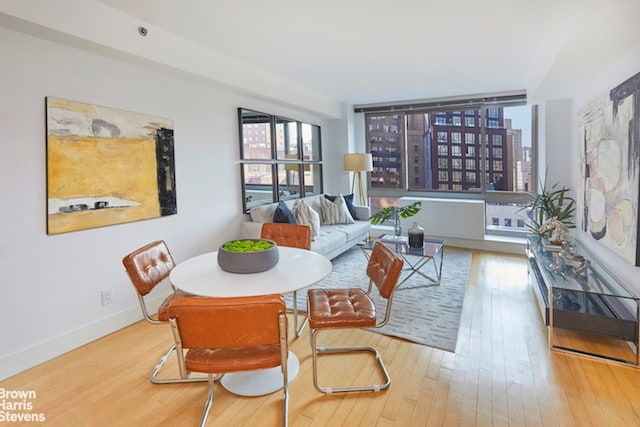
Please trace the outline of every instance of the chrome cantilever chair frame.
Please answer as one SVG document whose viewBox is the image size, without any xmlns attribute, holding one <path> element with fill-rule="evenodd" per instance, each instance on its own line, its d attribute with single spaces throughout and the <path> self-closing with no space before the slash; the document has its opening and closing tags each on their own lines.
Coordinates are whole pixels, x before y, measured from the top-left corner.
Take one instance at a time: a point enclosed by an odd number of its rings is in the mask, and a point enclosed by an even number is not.
<svg viewBox="0 0 640 427">
<path fill-rule="evenodd" d="M 403 267 L 404 262 L 397 254 L 381 243 L 376 243 L 367 267 L 367 273 L 369 277 L 369 285 L 366 293 L 359 288 L 333 289 L 312 289 L 308 291 L 310 324 L 311 329 L 310 340 L 312 355 L 313 377 L 314 386 L 317 390 L 326 394 L 349 392 L 371 391 L 378 392 L 388 388 L 391 383 L 391 378 L 379 352 L 376 348 L 369 346 L 329 347 L 317 347 L 317 338 L 320 332 L 324 330 L 348 328 L 352 329 L 371 328 L 379 328 L 385 326 L 391 318 L 393 296 Z M 375 358 L 378 367 L 384 379 L 384 383 L 380 384 L 344 386 L 340 387 L 326 387 L 319 384 L 318 377 L 318 356 L 324 354 L 362 352 L 371 352 Z M 376 321 L 374 304 L 370 297 L 375 284 L 381 295 L 387 300 L 384 319 Z M 353 311 L 343 318 L 339 311 L 342 303 L 353 306 Z M 319 305 L 325 305 L 326 309 L 321 309 Z M 332 308 L 331 303 L 337 304 Z M 361 315 L 354 315 L 357 311 Z"/>
<path fill-rule="evenodd" d="M 156 325 L 168 324 L 168 320 L 160 319 L 160 313 L 165 311 L 176 293 L 180 294 L 171 283 L 170 285 L 173 293 L 163 300 L 155 316 L 149 313 L 145 298 L 157 285 L 166 279 L 176 264 L 166 244 L 162 239 L 150 243 L 130 253 L 123 258 L 122 262 L 136 292 L 143 317 L 148 323 Z M 172 343 L 153 368 L 149 378 L 152 383 L 157 384 L 198 382 L 207 381 L 207 377 L 192 377 L 188 375 L 178 378 L 158 378 L 159 373 L 177 346 Z"/>
<path fill-rule="evenodd" d="M 279 295 L 266 295 L 253 297 L 219 298 L 201 299 L 191 306 L 194 297 L 186 296 L 177 297 L 172 304 L 169 319 L 175 342 L 179 363 L 180 375 L 184 377 L 189 374 L 186 368 L 189 360 L 200 367 L 200 370 L 208 374 L 208 392 L 199 426 L 205 426 L 214 398 L 214 389 L 215 381 L 227 373 L 266 368 L 269 362 L 265 362 L 267 357 L 263 351 L 252 359 L 249 354 L 252 348 L 269 346 L 276 337 L 270 338 L 272 334 L 263 315 L 257 320 L 250 318 L 251 305 L 269 307 L 262 310 L 268 315 L 275 312 L 276 304 L 281 305 L 281 309 L 277 314 L 277 340 L 279 347 L 279 363 L 283 377 L 283 407 L 282 426 L 287 427 L 289 402 L 288 385 L 288 323 L 285 311 L 284 299 Z M 241 316 L 240 321 L 244 320 L 248 326 L 236 325 L 242 332 L 237 333 L 233 330 L 225 334 L 195 333 L 191 332 L 188 350 L 185 357 L 183 342 L 183 333 L 180 328 L 181 316 L 186 316 L 185 309 L 180 307 L 184 307 L 193 314 L 193 308 L 199 311 L 190 321 L 190 328 L 205 326 L 206 330 L 217 329 L 232 316 L 236 320 L 238 313 L 244 312 L 250 316 Z M 246 363 L 262 365 L 247 369 Z M 238 354 L 238 361 L 233 363 L 233 353 Z M 252 327 L 261 333 L 251 335 Z M 195 352 L 194 356 L 190 355 L 191 350 Z M 210 373 L 214 369 L 216 374 Z M 247 343 L 248 347 L 242 345 Z"/>
</svg>

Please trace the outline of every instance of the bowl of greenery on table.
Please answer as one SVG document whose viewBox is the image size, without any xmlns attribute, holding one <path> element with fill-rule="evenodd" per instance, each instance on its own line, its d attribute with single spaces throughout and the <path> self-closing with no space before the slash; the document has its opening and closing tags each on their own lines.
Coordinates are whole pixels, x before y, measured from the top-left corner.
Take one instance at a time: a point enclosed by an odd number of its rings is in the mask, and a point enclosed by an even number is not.
<svg viewBox="0 0 640 427">
<path fill-rule="evenodd" d="M 267 239 L 239 239 L 226 242 L 219 247 L 217 259 L 220 268 L 227 272 L 243 274 L 259 273 L 273 268 L 279 262 L 279 255 L 278 248 L 275 242 Z"/>
</svg>

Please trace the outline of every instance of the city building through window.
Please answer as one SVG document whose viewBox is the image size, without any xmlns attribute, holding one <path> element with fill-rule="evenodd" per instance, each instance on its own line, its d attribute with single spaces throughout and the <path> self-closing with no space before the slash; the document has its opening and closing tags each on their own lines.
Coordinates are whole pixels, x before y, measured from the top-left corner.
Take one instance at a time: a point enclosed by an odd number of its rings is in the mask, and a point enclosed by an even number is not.
<svg viewBox="0 0 640 427">
<path fill-rule="evenodd" d="M 535 181 L 533 162 L 536 146 L 532 136 L 534 109 L 526 105 L 526 99 L 524 95 L 516 99 L 512 98 L 506 102 L 493 98 L 492 105 L 485 105 L 485 99 L 477 100 L 475 108 L 470 108 L 471 102 L 459 101 L 465 108 L 443 108 L 439 105 L 418 107 L 414 105 L 404 109 L 396 105 L 391 113 L 378 106 L 376 111 L 356 107 L 356 112 L 364 112 L 368 150 L 373 156 L 373 170 L 369 187 L 372 208 L 375 212 L 377 198 L 393 198 L 407 195 L 414 196 L 464 198 L 483 198 L 486 205 L 486 231 L 525 231 L 524 212 L 520 209 L 527 203 L 527 192 L 532 191 Z"/>
</svg>

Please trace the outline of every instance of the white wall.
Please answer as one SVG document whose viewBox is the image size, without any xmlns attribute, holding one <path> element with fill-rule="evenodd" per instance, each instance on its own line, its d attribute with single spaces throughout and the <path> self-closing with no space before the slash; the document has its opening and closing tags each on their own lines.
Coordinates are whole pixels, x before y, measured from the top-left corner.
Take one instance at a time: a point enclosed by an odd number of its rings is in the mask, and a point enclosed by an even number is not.
<svg viewBox="0 0 640 427">
<path fill-rule="evenodd" d="M 134 291 L 122 267 L 121 258 L 130 251 L 154 239 L 165 239 L 178 262 L 196 254 L 215 249 L 220 243 L 234 237 L 243 219 L 239 177 L 237 108 L 241 106 L 306 121 L 324 126 L 324 119 L 195 83 L 75 48 L 0 28 L 0 50 L 3 60 L 0 83 L 1 148 L 0 163 L 2 207 L 0 211 L 0 260 L 3 296 L 0 302 L 0 379 L 6 377 L 113 331 L 141 318 Z M 178 214 L 162 218 L 50 236 L 46 235 L 46 171 L 45 96 L 52 96 L 174 119 Z M 113 305 L 101 306 L 99 292 L 104 289 L 113 289 Z M 326 150 L 331 150 L 331 141 L 324 141 Z M 325 174 L 334 173 L 327 167 Z"/>
</svg>

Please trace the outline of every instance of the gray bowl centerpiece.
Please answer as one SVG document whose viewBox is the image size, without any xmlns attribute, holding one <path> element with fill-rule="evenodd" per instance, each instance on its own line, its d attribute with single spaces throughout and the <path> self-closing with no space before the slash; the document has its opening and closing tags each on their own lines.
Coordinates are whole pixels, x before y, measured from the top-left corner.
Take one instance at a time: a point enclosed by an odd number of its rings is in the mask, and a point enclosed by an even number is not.
<svg viewBox="0 0 640 427">
<path fill-rule="evenodd" d="M 217 257 L 218 263 L 221 269 L 228 272 L 246 274 L 263 272 L 272 268 L 279 262 L 279 255 L 278 248 L 275 242 L 267 239 L 240 239 L 227 242 L 220 246 Z"/>
</svg>

